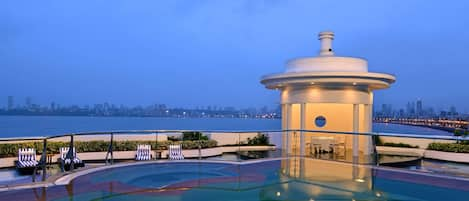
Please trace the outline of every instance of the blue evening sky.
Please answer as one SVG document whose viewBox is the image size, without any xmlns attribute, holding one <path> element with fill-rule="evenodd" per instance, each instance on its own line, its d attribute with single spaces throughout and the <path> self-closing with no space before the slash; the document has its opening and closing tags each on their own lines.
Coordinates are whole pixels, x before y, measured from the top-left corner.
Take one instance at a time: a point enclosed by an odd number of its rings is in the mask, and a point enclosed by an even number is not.
<svg viewBox="0 0 469 201">
<path fill-rule="evenodd" d="M 300 1 L 262 0 L 198 1 L 113 0 L 47 1 L 2 0 L 0 4 L 0 101 L 0 107 L 5 107 L 9 95 L 15 96 L 16 104 L 24 104 L 25 96 L 31 96 L 35 103 L 48 104 L 52 101 L 63 104 L 90 104 L 106 102 L 129 105 L 165 103 L 171 106 L 191 107 L 213 105 L 243 107 L 273 105 L 279 102 L 278 92 L 266 90 L 259 82 L 261 75 L 283 71 L 285 60 L 296 57 L 316 55 L 318 50 L 317 32 L 330 29 L 336 33 L 334 48 L 338 55 L 355 56 L 368 58 L 370 71 L 391 73 L 397 76 L 397 82 L 389 89 L 375 93 L 375 104 L 390 103 L 400 107 L 419 98 L 423 100 L 425 106 L 433 106 L 437 109 L 445 109 L 454 104 L 459 111 L 469 112 L 469 96 L 467 80 L 469 76 L 469 1 L 432 1 L 424 0 L 354 1 L 308 0 Z"/>
</svg>

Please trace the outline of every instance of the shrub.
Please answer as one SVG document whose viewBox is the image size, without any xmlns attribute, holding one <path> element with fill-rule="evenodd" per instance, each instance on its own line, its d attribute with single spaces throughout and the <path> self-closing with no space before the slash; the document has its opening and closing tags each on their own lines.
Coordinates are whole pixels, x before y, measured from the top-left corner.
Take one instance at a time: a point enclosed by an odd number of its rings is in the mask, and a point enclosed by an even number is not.
<svg viewBox="0 0 469 201">
<path fill-rule="evenodd" d="M 183 132 L 183 138 L 184 142 L 186 140 L 208 140 L 208 137 L 204 135 L 200 132 Z"/>
<path fill-rule="evenodd" d="M 195 140 L 191 141 L 179 141 L 175 142 L 171 141 L 162 141 L 158 142 L 154 141 L 113 141 L 113 151 L 132 151 L 136 150 L 138 144 L 150 144 L 152 147 L 152 149 L 156 149 L 163 150 L 168 149 L 169 144 L 182 144 L 183 149 L 198 149 L 199 144 L 201 148 L 209 148 L 217 146 L 217 142 L 213 140 Z M 42 154 L 43 146 L 42 142 L 24 142 L 20 143 L 0 144 L 0 157 L 12 157 L 17 156 L 18 148 L 35 148 L 37 153 L 38 154 Z M 105 152 L 108 150 L 110 141 L 75 141 L 74 145 L 78 153 L 83 152 Z M 47 152 L 55 154 L 59 153 L 60 147 L 65 147 L 69 146 L 69 142 L 57 142 L 47 142 Z"/>
<path fill-rule="evenodd" d="M 166 138 L 170 141 L 181 141 L 181 138 L 178 136 L 169 136 Z"/>
<path fill-rule="evenodd" d="M 396 147 L 409 148 L 419 148 L 419 146 L 416 146 L 404 143 L 395 143 L 389 142 L 385 142 L 380 144 L 382 146 Z"/>
<path fill-rule="evenodd" d="M 456 136 L 467 136 L 469 134 L 467 130 L 459 129 L 455 129 L 453 133 L 455 137 Z"/>
<path fill-rule="evenodd" d="M 383 143 L 380 137 L 378 136 L 374 136 L 374 138 L 373 138 L 375 142 L 375 144 L 379 146 L 382 145 L 383 145 Z"/>
<path fill-rule="evenodd" d="M 267 135 L 263 134 L 258 134 L 258 135 L 251 139 L 252 138 L 248 138 L 248 143 L 246 144 L 251 145 L 269 145 L 269 139 Z"/>
<path fill-rule="evenodd" d="M 435 143 L 430 143 L 427 148 L 428 150 L 441 151 L 446 152 L 465 153 L 469 153 L 469 146 L 468 144 L 454 143 L 443 143 L 433 142 Z"/>
</svg>

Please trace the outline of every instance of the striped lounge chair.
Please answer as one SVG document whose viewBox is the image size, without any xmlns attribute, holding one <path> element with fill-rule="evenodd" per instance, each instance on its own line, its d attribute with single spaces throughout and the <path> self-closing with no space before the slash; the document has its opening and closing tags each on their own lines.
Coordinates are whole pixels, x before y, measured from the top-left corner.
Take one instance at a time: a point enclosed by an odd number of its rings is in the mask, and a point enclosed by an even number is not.
<svg viewBox="0 0 469 201">
<path fill-rule="evenodd" d="M 184 158 L 183 154 L 182 153 L 182 147 L 179 143 L 179 145 L 169 145 L 169 159 L 172 160 L 183 160 Z"/>
<path fill-rule="evenodd" d="M 135 160 L 140 161 L 151 160 L 152 156 L 151 151 L 151 145 L 143 144 L 139 144 L 141 145 L 137 145 L 137 150 Z"/>
<path fill-rule="evenodd" d="M 74 146 L 73 149 L 72 158 L 67 158 L 67 154 L 68 154 L 70 148 L 68 147 L 61 147 L 60 150 L 60 161 L 63 166 L 64 170 L 70 170 L 72 161 L 73 159 L 74 168 L 83 167 L 84 167 L 84 162 L 77 157 L 76 150 Z"/>
<path fill-rule="evenodd" d="M 36 150 L 32 148 L 20 148 L 18 152 L 18 160 L 16 164 L 17 170 L 22 174 L 31 174 L 33 173 L 35 168 L 38 166 L 38 162 L 36 159 Z"/>
</svg>

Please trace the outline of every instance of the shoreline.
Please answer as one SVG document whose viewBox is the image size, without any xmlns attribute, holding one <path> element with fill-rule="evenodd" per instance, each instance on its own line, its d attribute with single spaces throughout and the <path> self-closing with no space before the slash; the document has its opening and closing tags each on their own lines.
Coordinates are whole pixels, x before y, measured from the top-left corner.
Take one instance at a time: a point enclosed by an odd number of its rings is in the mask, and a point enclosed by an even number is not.
<svg viewBox="0 0 469 201">
<path fill-rule="evenodd" d="M 442 131 L 448 132 L 446 133 L 453 135 L 455 134 L 453 132 L 457 129 L 453 128 L 443 127 L 433 126 L 425 125 L 411 124 L 399 123 L 393 122 L 377 121 L 373 121 L 373 123 L 387 124 L 400 125 L 416 127 L 426 128 Z"/>
</svg>

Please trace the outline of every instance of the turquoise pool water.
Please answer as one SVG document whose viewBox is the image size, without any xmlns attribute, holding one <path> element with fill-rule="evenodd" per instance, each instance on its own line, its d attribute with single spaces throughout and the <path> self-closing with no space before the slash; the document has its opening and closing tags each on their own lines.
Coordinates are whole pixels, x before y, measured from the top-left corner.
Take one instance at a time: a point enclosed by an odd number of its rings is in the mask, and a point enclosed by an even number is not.
<svg viewBox="0 0 469 201">
<path fill-rule="evenodd" d="M 0 192 L 1 200 L 119 200 L 162 200 L 166 201 L 177 200 L 227 200 L 231 201 L 240 200 L 316 200 L 358 200 L 469 200 L 469 180 L 459 179 L 448 177 L 414 173 L 367 166 L 354 166 L 350 164 L 312 159 L 295 159 L 260 161 L 249 163 L 229 163 L 200 161 L 202 162 L 168 162 L 136 165 L 107 169 L 75 178 L 69 185 Z"/>
</svg>

